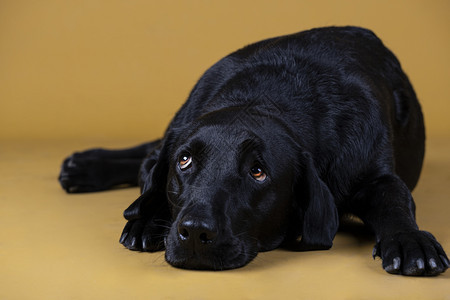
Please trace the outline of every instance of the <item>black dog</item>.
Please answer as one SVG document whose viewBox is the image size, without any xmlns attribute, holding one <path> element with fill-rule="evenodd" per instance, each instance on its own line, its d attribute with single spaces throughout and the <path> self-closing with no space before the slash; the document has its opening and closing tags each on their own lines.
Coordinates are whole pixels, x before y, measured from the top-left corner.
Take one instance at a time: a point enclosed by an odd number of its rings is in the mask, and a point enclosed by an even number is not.
<svg viewBox="0 0 450 300">
<path fill-rule="evenodd" d="M 444 250 L 430 233 L 419 230 L 415 220 L 415 205 L 410 192 L 417 183 L 422 166 L 425 134 L 421 109 L 411 85 L 395 57 L 371 31 L 353 27 L 328 27 L 265 40 L 248 46 L 228 55 L 205 72 L 192 91 L 187 101 L 173 119 L 163 139 L 130 149 L 115 151 L 96 149 L 74 154 L 63 163 L 60 179 L 63 188 L 69 192 L 86 192 L 104 190 L 120 184 L 140 185 L 142 195 L 123 213 L 127 221 L 119 242 L 131 250 L 146 251 L 166 250 L 166 261 L 179 268 L 220 270 L 240 267 L 250 262 L 259 252 L 284 247 L 299 251 L 306 250 L 329 249 L 338 228 L 339 216 L 349 214 L 358 216 L 375 234 L 377 241 L 372 255 L 382 257 L 384 269 L 389 273 L 409 275 L 436 275 L 445 271 L 449 264 Z"/>
</svg>

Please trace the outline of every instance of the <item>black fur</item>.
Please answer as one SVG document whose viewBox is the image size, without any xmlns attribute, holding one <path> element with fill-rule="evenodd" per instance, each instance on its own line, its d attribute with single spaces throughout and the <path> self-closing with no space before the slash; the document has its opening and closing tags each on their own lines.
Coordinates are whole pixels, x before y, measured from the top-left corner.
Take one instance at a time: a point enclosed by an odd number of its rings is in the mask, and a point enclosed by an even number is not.
<svg viewBox="0 0 450 300">
<path fill-rule="evenodd" d="M 371 31 L 353 27 L 327 27 L 270 39 L 250 45 L 227 56 L 206 71 L 192 91 L 187 101 L 173 119 L 162 140 L 125 150 L 117 151 L 99 149 L 74 154 L 63 163 L 59 182 L 69 192 L 82 192 L 104 190 L 119 184 L 140 184 L 142 195 L 123 213 L 127 221 L 119 242 L 131 250 L 148 251 L 166 250 L 166 261 L 179 268 L 220 270 L 240 267 L 250 262 L 259 252 L 284 247 L 298 251 L 330 248 L 339 224 L 339 216 L 350 214 L 358 216 L 376 235 L 374 255 L 382 257 L 384 269 L 389 273 L 409 275 L 436 275 L 448 269 L 448 257 L 431 233 L 419 230 L 415 220 L 415 206 L 410 192 L 416 185 L 422 168 L 425 135 L 421 109 L 411 85 L 395 57 Z"/>
</svg>

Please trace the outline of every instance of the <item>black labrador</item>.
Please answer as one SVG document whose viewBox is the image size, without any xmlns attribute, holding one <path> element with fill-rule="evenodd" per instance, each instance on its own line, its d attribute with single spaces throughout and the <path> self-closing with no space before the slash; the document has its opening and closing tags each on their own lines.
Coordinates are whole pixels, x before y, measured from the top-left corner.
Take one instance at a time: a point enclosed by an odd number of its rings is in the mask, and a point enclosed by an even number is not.
<svg viewBox="0 0 450 300">
<path fill-rule="evenodd" d="M 382 257 L 384 269 L 389 273 L 408 275 L 436 275 L 445 271 L 449 264 L 446 254 L 432 234 L 419 230 L 415 220 L 415 205 L 410 191 L 415 187 L 422 167 L 425 135 L 422 113 L 414 91 L 396 58 L 370 30 L 353 27 L 327 27 L 269 39 L 247 46 L 227 56 L 207 70 L 194 87 L 187 101 L 175 116 L 162 139 L 127 150 L 94 149 L 74 154 L 64 161 L 59 179 L 64 189 L 69 193 L 105 190 L 118 185 L 140 185 L 142 195 L 123 212 L 127 222 L 119 242 L 132 251 L 164 251 L 167 262 L 178 268 L 219 270 L 243 267 L 260 252 L 282 247 L 298 251 L 329 249 L 338 229 L 340 216 L 357 215 L 376 235 L 376 244 L 372 255 Z"/>
</svg>

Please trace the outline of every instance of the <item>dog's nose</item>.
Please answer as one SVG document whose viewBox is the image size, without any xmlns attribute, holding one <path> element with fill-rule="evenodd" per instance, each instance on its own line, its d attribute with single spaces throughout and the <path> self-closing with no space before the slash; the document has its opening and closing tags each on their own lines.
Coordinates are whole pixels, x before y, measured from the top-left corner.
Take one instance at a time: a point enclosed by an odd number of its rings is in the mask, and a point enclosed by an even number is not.
<svg viewBox="0 0 450 300">
<path fill-rule="evenodd" d="M 181 241 L 191 246 L 198 247 L 206 246 L 214 242 L 217 237 L 218 233 L 217 228 L 213 224 L 198 220 L 189 218 L 184 218 L 178 225 L 178 234 Z"/>
</svg>

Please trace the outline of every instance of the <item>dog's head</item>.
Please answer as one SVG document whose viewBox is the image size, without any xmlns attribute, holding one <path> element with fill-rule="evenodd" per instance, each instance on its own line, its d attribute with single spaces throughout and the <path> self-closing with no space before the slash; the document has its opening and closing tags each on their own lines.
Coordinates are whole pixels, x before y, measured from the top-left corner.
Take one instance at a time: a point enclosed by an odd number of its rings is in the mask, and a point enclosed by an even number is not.
<svg viewBox="0 0 450 300">
<path fill-rule="evenodd" d="M 280 118 L 271 118 L 264 115 L 247 120 L 237 117 L 242 108 L 227 108 L 203 116 L 186 127 L 172 129 L 165 141 L 149 179 L 148 190 L 144 189 L 139 206 L 149 201 L 166 204 L 171 226 L 165 238 L 166 260 L 173 266 L 192 269 L 227 269 L 240 267 L 251 261 L 259 251 L 266 251 L 285 245 L 298 250 L 325 249 L 330 248 L 337 229 L 337 213 L 330 191 L 317 174 L 311 156 L 303 150 L 296 138 Z M 133 204 L 124 215 L 134 214 L 140 210 Z"/>
</svg>

